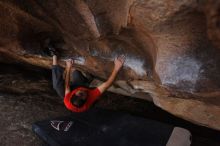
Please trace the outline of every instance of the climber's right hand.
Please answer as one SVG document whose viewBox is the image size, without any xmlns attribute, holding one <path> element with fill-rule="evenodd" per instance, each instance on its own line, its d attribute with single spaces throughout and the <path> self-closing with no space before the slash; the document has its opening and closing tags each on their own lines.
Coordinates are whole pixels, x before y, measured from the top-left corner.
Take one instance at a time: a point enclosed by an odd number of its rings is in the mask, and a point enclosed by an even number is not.
<svg viewBox="0 0 220 146">
<path fill-rule="evenodd" d="M 68 69 L 72 68 L 74 61 L 72 59 L 68 59 L 67 61 L 66 59 L 66 66 Z"/>
</svg>

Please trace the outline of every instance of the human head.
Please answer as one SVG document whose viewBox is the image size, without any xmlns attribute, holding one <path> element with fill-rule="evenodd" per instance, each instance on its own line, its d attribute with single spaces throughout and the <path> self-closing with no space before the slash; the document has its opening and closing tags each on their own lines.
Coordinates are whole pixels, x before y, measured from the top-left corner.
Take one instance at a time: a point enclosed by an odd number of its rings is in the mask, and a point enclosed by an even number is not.
<svg viewBox="0 0 220 146">
<path fill-rule="evenodd" d="M 73 95 L 72 95 L 71 99 L 71 103 L 75 106 L 79 108 L 80 107 L 82 107 L 85 103 L 87 99 L 88 91 L 86 90 L 80 89 Z"/>
</svg>

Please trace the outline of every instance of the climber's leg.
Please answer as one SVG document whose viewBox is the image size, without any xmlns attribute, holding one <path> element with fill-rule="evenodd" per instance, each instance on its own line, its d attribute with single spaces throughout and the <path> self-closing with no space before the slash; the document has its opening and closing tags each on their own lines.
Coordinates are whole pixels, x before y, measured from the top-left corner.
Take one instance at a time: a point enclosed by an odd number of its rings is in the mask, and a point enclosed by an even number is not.
<svg viewBox="0 0 220 146">
<path fill-rule="evenodd" d="M 63 76 L 64 68 L 62 68 L 62 67 L 58 65 L 57 61 L 57 57 L 55 54 L 53 57 L 52 75 L 53 87 L 61 98 L 65 97 L 64 96 L 65 89 L 64 88 L 64 81 Z"/>
</svg>

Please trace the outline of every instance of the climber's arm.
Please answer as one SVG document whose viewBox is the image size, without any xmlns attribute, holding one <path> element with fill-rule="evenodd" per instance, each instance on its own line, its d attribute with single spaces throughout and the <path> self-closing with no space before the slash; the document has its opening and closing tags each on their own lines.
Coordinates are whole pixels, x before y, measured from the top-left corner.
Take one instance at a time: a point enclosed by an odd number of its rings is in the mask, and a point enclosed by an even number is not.
<svg viewBox="0 0 220 146">
<path fill-rule="evenodd" d="M 72 68 L 73 62 L 73 60 L 69 59 L 71 60 L 67 60 L 66 62 L 66 66 L 65 79 L 65 95 L 69 93 L 70 91 L 70 73 Z"/>
<path fill-rule="evenodd" d="M 121 56 L 117 58 L 116 58 L 114 62 L 115 66 L 114 64 L 114 68 L 110 76 L 107 81 L 106 81 L 99 86 L 98 87 L 99 91 L 102 93 L 108 89 L 112 84 L 121 68 L 122 68 L 123 65 L 125 60 L 125 56 Z"/>
</svg>

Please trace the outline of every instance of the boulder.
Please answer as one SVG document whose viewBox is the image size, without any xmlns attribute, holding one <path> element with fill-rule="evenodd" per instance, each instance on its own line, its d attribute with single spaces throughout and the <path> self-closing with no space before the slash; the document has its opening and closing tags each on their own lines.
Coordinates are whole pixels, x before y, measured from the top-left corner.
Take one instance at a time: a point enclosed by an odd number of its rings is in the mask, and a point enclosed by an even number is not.
<svg viewBox="0 0 220 146">
<path fill-rule="evenodd" d="M 76 67 L 81 70 L 88 72 L 99 78 L 94 82 L 94 86 L 105 80 L 111 72 L 114 58 L 121 54 L 125 54 L 126 60 L 124 67 L 110 91 L 121 94 L 153 101 L 156 105 L 169 112 L 177 116 L 198 124 L 206 126 L 215 129 L 220 130 L 220 71 L 219 16 L 219 11 L 220 3 L 214 0 L 205 1 L 191 0 L 184 0 L 180 1 L 170 0 L 165 1 L 161 0 L 120 0 L 116 1 L 102 0 L 73 0 L 65 1 L 57 0 L 51 1 L 7 0 L 0 0 L 0 61 L 10 63 L 26 63 L 45 68 L 51 68 L 51 58 L 45 54 L 48 43 L 52 43 L 58 50 L 59 54 L 60 64 L 64 67 L 66 58 L 74 58 Z"/>
</svg>

